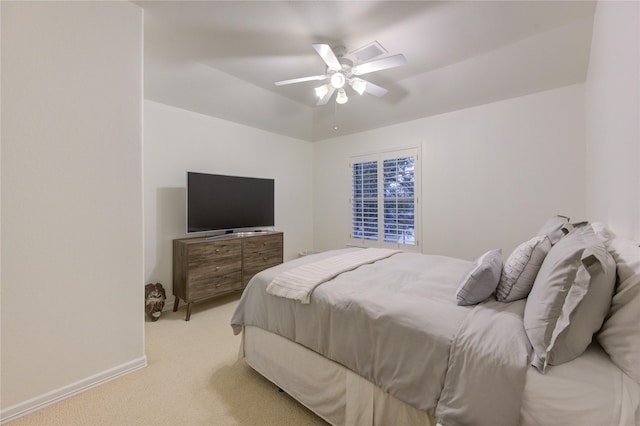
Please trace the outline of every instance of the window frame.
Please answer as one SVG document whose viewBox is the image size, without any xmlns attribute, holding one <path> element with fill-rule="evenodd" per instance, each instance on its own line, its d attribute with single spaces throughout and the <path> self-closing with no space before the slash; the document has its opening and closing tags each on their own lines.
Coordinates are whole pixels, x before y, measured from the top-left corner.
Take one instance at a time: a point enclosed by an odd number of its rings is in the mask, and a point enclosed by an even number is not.
<svg viewBox="0 0 640 426">
<path fill-rule="evenodd" d="M 351 156 L 349 160 L 349 230 L 348 245 L 360 247 L 374 247 L 397 248 L 402 250 L 420 252 L 421 220 L 422 215 L 420 202 L 421 188 L 421 165 L 420 146 L 414 146 Z M 384 208 L 385 204 L 384 189 L 384 161 L 388 160 L 405 158 L 414 157 L 414 165 L 413 182 L 414 186 L 413 207 L 414 220 L 413 224 L 415 244 L 406 244 L 394 242 L 385 242 Z M 377 162 L 377 238 L 373 240 L 353 236 L 354 214 L 354 199 L 353 195 L 354 187 L 354 165 L 373 161 Z"/>
</svg>

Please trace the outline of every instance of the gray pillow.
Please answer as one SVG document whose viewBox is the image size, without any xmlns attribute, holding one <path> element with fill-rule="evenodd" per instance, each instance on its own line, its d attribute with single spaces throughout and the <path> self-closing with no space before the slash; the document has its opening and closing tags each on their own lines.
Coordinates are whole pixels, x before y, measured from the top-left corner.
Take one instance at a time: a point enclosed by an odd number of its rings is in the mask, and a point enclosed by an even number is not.
<svg viewBox="0 0 640 426">
<path fill-rule="evenodd" d="M 465 274 L 460 283 L 456 292 L 457 305 L 473 305 L 483 301 L 493 294 L 499 281 L 502 268 L 502 253 L 501 249 L 495 249 L 484 253 Z"/>
<path fill-rule="evenodd" d="M 556 215 L 551 217 L 539 230 L 536 235 L 539 236 L 548 236 L 549 239 L 552 245 L 556 244 L 565 234 L 562 229 L 569 221 L 569 217 L 564 216 L 560 215 Z"/>
<path fill-rule="evenodd" d="M 551 244 L 548 237 L 546 235 L 535 237 L 519 245 L 510 255 L 504 263 L 499 283 L 496 290 L 496 297 L 498 301 L 505 302 L 510 302 L 521 299 L 526 298 L 532 288 L 536 277 L 545 257 L 551 248 Z"/>
<path fill-rule="evenodd" d="M 589 225 L 573 230 L 552 247 L 544 260 L 527 300 L 524 315 L 524 326 L 534 351 L 533 365 L 544 373 L 548 365 L 557 365 L 571 360 L 581 355 L 592 340 L 593 334 L 599 330 L 608 312 L 615 283 L 616 266 L 614 260 Z"/>
</svg>

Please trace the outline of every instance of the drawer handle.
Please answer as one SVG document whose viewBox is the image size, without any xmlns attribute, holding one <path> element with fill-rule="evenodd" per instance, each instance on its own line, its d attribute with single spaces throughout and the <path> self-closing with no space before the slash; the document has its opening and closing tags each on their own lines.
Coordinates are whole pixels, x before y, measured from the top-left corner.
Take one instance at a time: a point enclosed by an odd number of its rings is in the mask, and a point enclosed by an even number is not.
<svg viewBox="0 0 640 426">
<path fill-rule="evenodd" d="M 215 268 L 215 271 L 218 271 L 220 269 L 217 265 Z"/>
<path fill-rule="evenodd" d="M 267 242 L 263 242 L 263 246 L 266 246 L 267 244 Z"/>
<path fill-rule="evenodd" d="M 215 288 L 217 288 L 221 287 L 222 284 L 218 283 L 219 284 L 215 284 Z"/>
<path fill-rule="evenodd" d="M 269 259 L 267 257 L 263 257 L 263 260 L 266 261 Z"/>
<path fill-rule="evenodd" d="M 220 251 L 219 247 L 218 249 L 217 247 L 215 250 L 216 253 L 219 253 Z"/>
</svg>

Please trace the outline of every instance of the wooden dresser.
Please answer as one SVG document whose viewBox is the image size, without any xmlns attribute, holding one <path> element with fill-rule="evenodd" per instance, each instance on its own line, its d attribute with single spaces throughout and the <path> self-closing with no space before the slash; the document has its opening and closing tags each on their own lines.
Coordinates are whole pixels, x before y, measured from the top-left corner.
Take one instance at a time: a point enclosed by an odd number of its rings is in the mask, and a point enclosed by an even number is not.
<svg viewBox="0 0 640 426">
<path fill-rule="evenodd" d="M 177 311 L 180 299 L 187 303 L 186 322 L 190 319 L 192 303 L 229 293 L 243 290 L 254 275 L 263 270 L 283 262 L 283 232 L 259 232 L 257 233 L 239 233 L 210 238 L 190 238 L 173 240 L 173 293 L 175 297 L 173 312 Z"/>
</svg>

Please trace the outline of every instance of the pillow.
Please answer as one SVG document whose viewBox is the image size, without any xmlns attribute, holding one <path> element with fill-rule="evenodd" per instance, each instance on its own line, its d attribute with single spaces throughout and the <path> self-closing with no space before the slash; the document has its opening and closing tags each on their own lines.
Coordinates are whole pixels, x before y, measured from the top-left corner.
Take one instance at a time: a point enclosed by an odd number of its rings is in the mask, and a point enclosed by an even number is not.
<svg viewBox="0 0 640 426">
<path fill-rule="evenodd" d="M 597 340 L 610 357 L 613 362 L 637 382 L 640 384 L 640 248 L 637 242 L 620 238 L 615 238 L 609 241 L 608 247 L 617 265 L 617 283 L 609 314 L 597 336 Z"/>
<path fill-rule="evenodd" d="M 502 302 L 510 302 L 527 297 L 534 283 L 536 277 L 544 259 L 552 246 L 549 239 L 546 235 L 535 237 L 519 245 L 510 255 L 504 263 L 499 283 L 496 290 L 496 299 Z"/>
<path fill-rule="evenodd" d="M 456 292 L 457 304 L 463 306 L 476 304 L 483 301 L 493 294 L 499 281 L 502 268 L 502 254 L 501 249 L 495 249 L 487 252 L 477 259 L 473 266 L 465 274 L 458 287 Z"/>
<path fill-rule="evenodd" d="M 536 235 L 539 236 L 548 236 L 549 240 L 552 245 L 556 244 L 565 234 L 561 228 L 569 222 L 569 218 L 561 215 L 557 215 L 550 218 L 540 229 Z"/>
<path fill-rule="evenodd" d="M 557 365 L 571 360 L 581 355 L 592 340 L 593 335 L 601 326 L 609 310 L 615 282 L 615 262 L 601 241 L 595 234 L 590 226 L 583 226 L 573 230 L 552 247 L 544 260 L 525 305 L 524 318 L 524 327 L 534 351 L 533 365 L 543 373 L 549 365 Z"/>
<path fill-rule="evenodd" d="M 628 239 L 620 238 L 614 238 L 607 244 L 609 251 L 612 255 L 617 265 L 617 278 L 620 283 L 627 280 L 634 275 L 640 274 L 640 266 L 639 243 Z"/>
<path fill-rule="evenodd" d="M 609 229 L 599 222 L 593 222 L 590 224 L 593 229 L 595 234 L 604 242 L 606 248 L 609 241 L 616 237 L 615 233 Z"/>
</svg>

